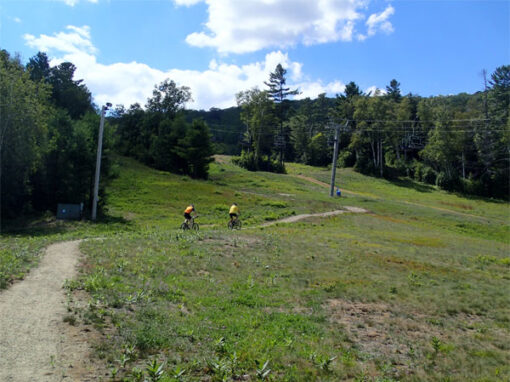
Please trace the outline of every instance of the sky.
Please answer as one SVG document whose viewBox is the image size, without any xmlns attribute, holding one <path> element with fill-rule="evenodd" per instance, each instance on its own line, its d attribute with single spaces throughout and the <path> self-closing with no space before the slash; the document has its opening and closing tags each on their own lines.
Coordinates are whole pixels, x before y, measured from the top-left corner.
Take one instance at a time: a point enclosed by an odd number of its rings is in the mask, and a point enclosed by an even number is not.
<svg viewBox="0 0 510 382">
<path fill-rule="evenodd" d="M 287 71 L 287 85 L 301 92 L 295 98 L 314 98 L 323 92 L 332 97 L 343 92 L 346 84 L 353 80 L 364 92 L 383 89 L 394 79 L 400 82 L 402 94 L 414 93 L 423 97 L 475 92 L 483 89 L 482 69 L 491 74 L 497 67 L 510 64 L 510 0 L 0 0 L 0 48 L 19 55 L 24 64 L 39 51 L 47 53 L 52 66 L 68 60 L 76 66 L 75 79 L 83 79 L 98 106 L 107 102 L 128 107 L 135 103 L 145 105 L 155 85 L 167 79 L 191 89 L 193 100 L 185 106 L 192 109 L 226 108 L 236 105 L 236 93 L 256 87 L 266 89 L 265 83 L 279 62 Z"/>
</svg>

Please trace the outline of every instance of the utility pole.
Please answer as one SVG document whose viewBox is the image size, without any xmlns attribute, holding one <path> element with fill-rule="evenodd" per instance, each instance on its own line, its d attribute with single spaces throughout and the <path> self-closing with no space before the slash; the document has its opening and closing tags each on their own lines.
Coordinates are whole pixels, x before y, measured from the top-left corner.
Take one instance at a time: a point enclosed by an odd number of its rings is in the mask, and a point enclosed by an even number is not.
<svg viewBox="0 0 510 382">
<path fill-rule="evenodd" d="M 101 116 L 99 129 L 98 142 L 96 165 L 95 177 L 94 190 L 92 210 L 92 214 L 91 218 L 94 222 L 96 220 L 98 199 L 99 183 L 102 149 L 102 142 L 103 138 L 104 122 L 105 114 L 107 109 L 112 106 L 111 103 L 106 103 L 102 108 L 101 112 Z"/>
<path fill-rule="evenodd" d="M 336 171 L 336 165 L 338 156 L 339 142 L 340 124 L 335 124 L 335 130 L 334 149 L 332 165 L 331 183 L 330 190 L 330 197 L 334 197 L 334 190 Z M 347 128 L 349 122 L 347 120 L 343 128 Z"/>
</svg>

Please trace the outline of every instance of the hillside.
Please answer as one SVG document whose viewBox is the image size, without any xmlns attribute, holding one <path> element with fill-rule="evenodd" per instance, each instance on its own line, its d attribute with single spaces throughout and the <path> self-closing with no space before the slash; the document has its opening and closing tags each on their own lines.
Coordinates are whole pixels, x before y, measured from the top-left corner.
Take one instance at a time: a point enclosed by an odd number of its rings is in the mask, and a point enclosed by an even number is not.
<svg viewBox="0 0 510 382">
<path fill-rule="evenodd" d="M 74 236 L 94 236 L 103 238 L 82 243 L 81 250 L 86 256 L 79 279 L 67 284 L 78 302 L 83 289 L 89 296 L 89 303 L 70 306 L 76 324 L 95 328 L 104 335 L 93 341 L 98 355 L 116 377 L 136 381 L 142 375 L 148 376 L 162 364 L 167 380 L 393 380 L 505 380 L 510 377 L 509 238 L 509 204 L 497 201 L 460 197 L 408 179 L 394 182 L 363 176 L 348 169 L 338 170 L 337 179 L 344 196 L 337 198 L 328 197 L 329 170 L 288 163 L 288 175 L 248 172 L 230 164 L 229 157 L 218 157 L 211 169 L 209 181 L 200 181 L 150 169 L 130 159 L 120 158 L 119 176 L 109 188 L 109 221 L 95 225 L 84 223 L 63 226 L 59 239 Z M 199 213 L 199 233 L 181 233 L 182 211 L 188 203 L 194 203 Z M 349 207 L 364 209 L 366 213 L 349 212 L 329 217 L 311 217 L 291 223 L 276 222 L 285 217 L 341 210 Z M 232 232 L 226 229 L 229 205 L 235 201 L 240 205 L 243 230 Z M 16 242 L 11 236 L 2 238 L 3 249 Z M 43 233 L 40 240 L 56 241 Z"/>
</svg>

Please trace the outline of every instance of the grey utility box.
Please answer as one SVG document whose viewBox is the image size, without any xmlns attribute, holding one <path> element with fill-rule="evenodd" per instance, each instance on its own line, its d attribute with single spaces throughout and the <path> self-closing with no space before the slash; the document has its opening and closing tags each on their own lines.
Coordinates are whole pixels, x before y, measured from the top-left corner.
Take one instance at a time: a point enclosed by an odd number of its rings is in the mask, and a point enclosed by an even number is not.
<svg viewBox="0 0 510 382">
<path fill-rule="evenodd" d="M 56 219 L 69 220 L 80 220 L 82 216 L 83 207 L 83 203 L 79 204 L 59 204 L 58 203 Z"/>
</svg>

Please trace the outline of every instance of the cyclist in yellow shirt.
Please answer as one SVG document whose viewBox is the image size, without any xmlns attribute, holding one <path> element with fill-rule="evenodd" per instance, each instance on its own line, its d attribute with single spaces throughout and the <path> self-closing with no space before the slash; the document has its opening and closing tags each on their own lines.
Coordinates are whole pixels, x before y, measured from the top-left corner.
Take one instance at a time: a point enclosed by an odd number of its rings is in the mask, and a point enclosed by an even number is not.
<svg viewBox="0 0 510 382">
<path fill-rule="evenodd" d="M 239 213 L 239 209 L 237 205 L 237 203 L 233 203 L 231 207 L 230 208 L 229 213 L 231 221 L 232 222 L 233 220 L 238 218 Z"/>
</svg>

